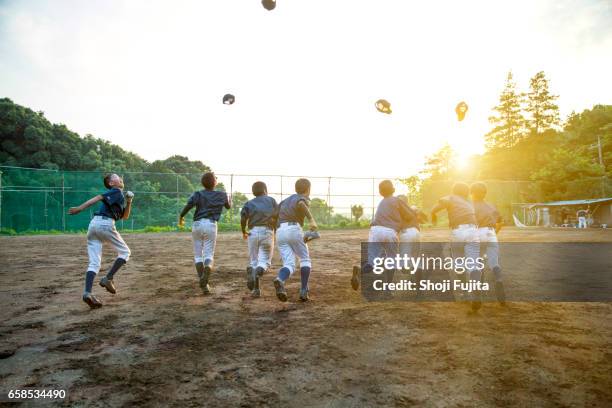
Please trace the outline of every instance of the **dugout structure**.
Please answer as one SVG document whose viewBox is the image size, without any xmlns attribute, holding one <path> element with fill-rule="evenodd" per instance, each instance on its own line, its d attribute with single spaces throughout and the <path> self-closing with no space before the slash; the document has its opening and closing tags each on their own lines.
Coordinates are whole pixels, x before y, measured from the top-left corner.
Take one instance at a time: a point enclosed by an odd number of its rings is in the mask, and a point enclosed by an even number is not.
<svg viewBox="0 0 612 408">
<path fill-rule="evenodd" d="M 549 227 L 576 227 L 578 223 L 577 216 L 577 210 L 589 210 L 589 215 L 587 219 L 587 223 L 589 227 L 600 227 L 607 228 L 612 227 L 612 197 L 603 197 L 605 198 L 574 200 L 569 200 L 540 203 L 514 203 L 512 206 L 514 224 L 520 227 L 538 226 Z"/>
</svg>

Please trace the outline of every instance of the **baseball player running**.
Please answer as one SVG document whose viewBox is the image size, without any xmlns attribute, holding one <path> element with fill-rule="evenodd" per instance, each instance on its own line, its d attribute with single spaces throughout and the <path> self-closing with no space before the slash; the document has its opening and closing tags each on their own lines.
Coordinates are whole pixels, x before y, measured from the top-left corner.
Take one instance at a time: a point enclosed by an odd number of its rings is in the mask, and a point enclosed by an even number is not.
<svg viewBox="0 0 612 408">
<path fill-rule="evenodd" d="M 503 220 L 497 208 L 492 204 L 485 201 L 487 191 L 487 187 L 483 182 L 478 182 L 471 185 L 470 190 L 474 207 L 480 242 L 481 252 L 485 253 L 487 258 L 487 263 L 494 275 L 495 279 L 495 290 L 497 299 L 503 307 L 505 304 L 505 295 L 504 286 L 502 280 L 502 271 L 499 262 L 499 247 L 497 235 L 503 226 Z"/>
<path fill-rule="evenodd" d="M 252 192 L 255 198 L 248 201 L 243 207 L 241 211 L 241 227 L 244 240 L 248 240 L 249 260 L 249 265 L 247 268 L 247 286 L 252 292 L 253 297 L 261 297 L 261 289 L 260 280 L 264 273 L 270 268 L 274 244 L 274 229 L 276 225 L 276 218 L 278 205 L 274 198 L 267 196 L 267 185 L 263 182 L 259 181 L 252 184 Z"/>
<path fill-rule="evenodd" d="M 453 186 L 451 195 L 441 198 L 438 203 L 431 211 L 431 220 L 434 225 L 437 223 L 437 213 L 443 210 L 447 211 L 451 233 L 451 252 L 456 258 L 458 254 L 462 254 L 466 258 L 470 258 L 476 260 L 480 254 L 480 243 L 474 207 L 469 200 L 470 187 L 465 183 L 458 182 Z M 468 279 L 476 281 L 480 281 L 481 271 L 472 264 L 466 265 Z M 478 311 L 482 305 L 480 295 L 477 290 L 472 293 L 472 300 L 471 307 L 474 312 Z"/>
<path fill-rule="evenodd" d="M 278 276 L 274 281 L 277 298 L 284 303 L 288 299 L 286 290 L 284 285 L 286 281 L 294 272 L 296 265 L 296 257 L 299 258 L 301 280 L 300 301 L 309 301 L 309 289 L 308 282 L 312 267 L 307 244 L 304 241 L 304 234 L 302 229 L 304 218 L 308 218 L 310 231 L 315 231 L 319 228 L 309 209 L 311 184 L 309 180 L 302 178 L 295 181 L 295 193 L 279 203 L 277 227 L 277 243 L 283 266 L 278 272 Z"/>
<path fill-rule="evenodd" d="M 133 193 L 129 192 L 123 193 L 124 184 L 122 178 L 115 174 L 109 174 L 104 177 L 103 181 L 107 191 L 102 194 L 97 195 L 77 207 L 69 208 L 69 215 L 75 215 L 101 201 L 100 207 L 95 213 L 89 225 L 87 236 L 87 249 L 89 260 L 89 264 L 85 280 L 85 289 L 82 297 L 83 301 L 93 309 L 104 305 L 92 292 L 93 282 L 101 267 L 101 260 L 103 243 L 108 242 L 114 247 L 118 255 L 106 276 L 101 279 L 99 284 L 112 294 L 116 294 L 116 288 L 114 284 L 114 276 L 121 267 L 126 264 L 130 256 L 130 250 L 115 227 L 115 221 L 129 219 L 132 203 Z"/>
<path fill-rule="evenodd" d="M 213 270 L 214 262 L 214 256 L 217 234 L 217 222 L 219 221 L 223 208 L 231 209 L 231 202 L 227 194 L 223 191 L 214 191 L 217 184 L 217 178 L 213 172 L 208 172 L 202 175 L 201 182 L 204 189 L 193 193 L 185 206 L 181 212 L 179 218 L 179 226 L 183 227 L 185 222 L 184 218 L 189 211 L 195 206 L 195 210 L 192 227 L 192 234 L 194 253 L 195 267 L 198 275 L 200 288 L 202 289 L 203 294 L 207 295 L 211 293 L 211 288 L 209 284 L 209 279 Z"/>
<path fill-rule="evenodd" d="M 412 209 L 408 205 L 405 201 L 393 195 L 395 191 L 393 184 L 390 180 L 383 180 L 379 185 L 379 193 L 383 198 L 377 208 L 369 233 L 368 242 L 368 260 L 364 265 L 358 266 L 354 266 L 351 281 L 351 285 L 354 290 L 358 290 L 360 285 L 360 277 L 362 270 L 366 273 L 370 272 L 373 266 L 373 259 L 380 256 L 393 257 L 398 252 L 399 234 L 403 229 L 407 230 L 417 223 L 417 213 Z M 406 232 L 406 241 L 410 233 L 410 243 L 418 239 L 418 229 L 416 234 L 411 230 Z M 388 276 L 388 281 L 392 280 L 394 276 Z"/>
</svg>

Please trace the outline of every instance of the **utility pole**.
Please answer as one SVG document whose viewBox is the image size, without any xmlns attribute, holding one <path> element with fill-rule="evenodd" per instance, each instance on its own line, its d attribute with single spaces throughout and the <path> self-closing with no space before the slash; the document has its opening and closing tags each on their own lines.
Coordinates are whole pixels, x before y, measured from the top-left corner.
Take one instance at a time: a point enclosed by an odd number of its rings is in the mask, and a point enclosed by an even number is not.
<svg viewBox="0 0 612 408">
<path fill-rule="evenodd" d="M 599 135 L 597 136 L 598 140 L 597 144 L 598 146 L 598 150 L 599 162 L 605 173 L 605 167 L 603 161 L 602 147 L 601 140 L 601 136 Z"/>
</svg>

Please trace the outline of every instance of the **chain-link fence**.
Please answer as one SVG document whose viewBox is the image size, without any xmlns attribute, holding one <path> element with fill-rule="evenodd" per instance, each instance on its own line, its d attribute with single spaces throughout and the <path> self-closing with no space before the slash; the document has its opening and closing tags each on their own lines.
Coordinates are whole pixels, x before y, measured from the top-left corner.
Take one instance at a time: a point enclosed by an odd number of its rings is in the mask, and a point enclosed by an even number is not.
<svg viewBox="0 0 612 408">
<path fill-rule="evenodd" d="M 97 205 L 80 214 L 72 216 L 67 213 L 69 208 L 79 205 L 91 197 L 104 191 L 102 179 L 105 173 L 98 171 L 62 171 L 0 166 L 0 227 L 17 231 L 76 231 L 86 229 Z M 219 188 L 232 193 L 233 208 L 223 213 L 221 224 L 235 227 L 239 222 L 241 208 L 248 199 L 252 198 L 251 187 L 255 181 L 264 181 L 268 187 L 269 195 L 279 201 L 294 193 L 294 184 L 299 177 L 307 177 L 311 182 L 311 209 L 318 223 L 323 226 L 361 226 L 370 219 L 379 201 L 378 184 L 384 178 L 319 177 L 276 175 L 217 174 Z M 131 217 L 127 220 L 118 222 L 118 228 L 136 230 L 151 227 L 176 226 L 178 215 L 189 197 L 194 191 L 202 189 L 200 182 L 201 174 L 153 173 L 134 172 L 122 174 L 126 189 L 135 193 Z M 399 193 L 407 189 L 395 178 L 392 178 Z M 353 206 L 360 207 L 352 211 Z"/>
<path fill-rule="evenodd" d="M 0 166 L 0 228 L 18 231 L 77 231 L 86 229 L 97 205 L 80 214 L 73 216 L 67 214 L 69 208 L 79 205 L 91 197 L 104 191 L 102 179 L 104 175 L 101 171 L 62 171 Z M 126 189 L 133 191 L 135 195 L 131 218 L 118 222 L 118 228 L 138 230 L 153 227 L 176 226 L 178 215 L 192 193 L 202 188 L 200 182 L 201 174 L 154 173 L 133 172 L 122 174 Z M 323 226 L 366 226 L 381 198 L 378 193 L 378 185 L 382 177 L 307 177 L 311 182 L 311 209 L 318 223 Z M 295 181 L 302 176 L 271 175 L 217 174 L 221 189 L 231 192 L 234 206 L 231 210 L 224 212 L 220 227 L 237 228 L 240 211 L 245 201 L 252 198 L 251 185 L 256 181 L 264 181 L 268 187 L 269 194 L 279 202 L 294 192 Z M 512 203 L 539 202 L 545 196 L 551 196 L 551 189 L 560 189 L 558 184 L 548 185 L 526 181 L 491 181 L 486 181 L 489 191 L 488 200 L 496 204 L 507 219 L 511 219 Z M 410 201 L 428 211 L 439 198 L 450 193 L 453 181 L 426 182 L 420 186 L 419 192 L 410 194 L 399 177 L 386 177 L 394 182 L 397 194 L 409 194 Z M 562 190 L 576 199 L 605 197 L 612 193 L 610 180 L 597 179 L 565 184 Z"/>
</svg>

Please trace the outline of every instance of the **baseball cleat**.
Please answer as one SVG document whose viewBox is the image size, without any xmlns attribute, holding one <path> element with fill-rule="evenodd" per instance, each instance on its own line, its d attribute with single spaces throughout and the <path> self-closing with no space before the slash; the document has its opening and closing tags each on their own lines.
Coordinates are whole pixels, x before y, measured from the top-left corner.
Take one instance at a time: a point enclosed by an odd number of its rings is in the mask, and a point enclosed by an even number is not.
<svg viewBox="0 0 612 408">
<path fill-rule="evenodd" d="M 360 285 L 360 281 L 359 280 L 361 271 L 361 267 L 359 266 L 354 266 L 353 269 L 351 281 L 351 285 L 354 290 L 358 290 Z"/>
<path fill-rule="evenodd" d="M 100 280 L 99 284 L 100 286 L 105 288 L 106 290 L 112 294 L 116 294 L 116 289 L 115 287 L 112 279 L 109 279 L 105 276 Z"/>
<path fill-rule="evenodd" d="M 203 272 L 201 278 L 200 276 L 199 284 L 203 292 L 206 294 L 210 293 L 209 278 L 212 271 L 212 269 L 210 265 L 205 265 L 204 268 Z"/>
<path fill-rule="evenodd" d="M 284 287 L 284 283 L 279 279 L 278 278 L 274 280 L 274 285 L 276 290 L 276 294 L 278 299 L 283 302 L 285 302 L 288 300 L 287 293 Z"/>
<path fill-rule="evenodd" d="M 251 295 L 253 298 L 257 298 L 261 297 L 261 293 L 260 289 L 253 289 L 252 293 L 251 291 Z"/>
<path fill-rule="evenodd" d="M 202 293 L 205 295 L 210 295 L 212 293 L 211 288 L 212 287 L 208 284 L 204 285 L 200 285 L 202 290 Z"/>
<path fill-rule="evenodd" d="M 304 302 L 306 302 L 310 300 L 309 297 L 309 293 L 308 289 L 301 289 L 300 292 L 299 299 Z"/>
<path fill-rule="evenodd" d="M 253 268 L 249 266 L 249 267 L 246 268 L 247 278 L 247 286 L 249 290 L 253 290 L 255 285 L 255 279 L 253 275 Z"/>
<path fill-rule="evenodd" d="M 257 278 L 261 278 L 264 274 L 266 270 L 262 267 L 257 267 L 255 270 L 255 271 Z"/>
<path fill-rule="evenodd" d="M 103 303 L 93 295 L 91 294 L 84 294 L 82 298 L 85 303 L 92 309 L 94 309 L 102 307 Z"/>
</svg>

